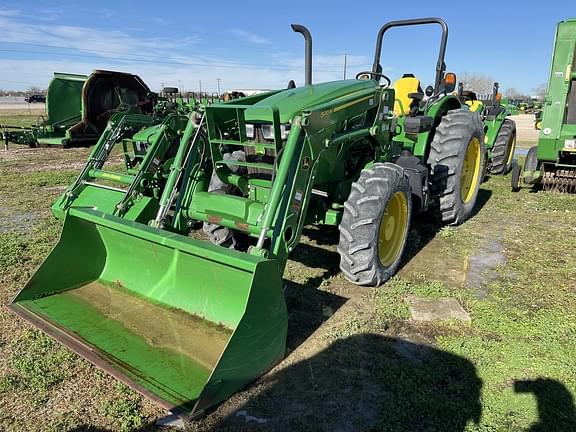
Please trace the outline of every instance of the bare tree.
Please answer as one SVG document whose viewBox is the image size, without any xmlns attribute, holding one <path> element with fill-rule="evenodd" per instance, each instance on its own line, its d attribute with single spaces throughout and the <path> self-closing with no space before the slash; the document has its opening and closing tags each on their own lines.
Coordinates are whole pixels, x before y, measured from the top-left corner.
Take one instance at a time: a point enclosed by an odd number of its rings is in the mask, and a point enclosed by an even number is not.
<svg viewBox="0 0 576 432">
<path fill-rule="evenodd" d="M 507 88 L 505 92 L 506 97 L 512 99 L 519 99 L 523 97 L 524 97 L 523 93 L 518 90 L 517 88 L 511 87 L 512 88 Z"/>
<path fill-rule="evenodd" d="M 28 95 L 37 94 L 45 94 L 46 92 L 46 90 L 40 87 L 36 86 L 31 86 L 27 88 L 26 92 Z"/>
<path fill-rule="evenodd" d="M 0 96 L 23 96 L 24 94 L 24 92 L 22 91 L 12 90 L 0 89 Z"/>
<path fill-rule="evenodd" d="M 464 72 L 460 74 L 460 80 L 464 85 L 464 89 L 473 91 L 479 95 L 491 94 L 493 86 L 495 79 L 491 76 L 481 73 Z"/>
</svg>

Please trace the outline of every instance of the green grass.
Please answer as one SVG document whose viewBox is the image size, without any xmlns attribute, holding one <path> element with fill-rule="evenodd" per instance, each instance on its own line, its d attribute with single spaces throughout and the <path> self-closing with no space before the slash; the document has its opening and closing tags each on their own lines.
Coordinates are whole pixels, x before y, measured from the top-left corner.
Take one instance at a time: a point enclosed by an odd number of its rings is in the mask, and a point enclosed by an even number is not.
<svg viewBox="0 0 576 432">
<path fill-rule="evenodd" d="M 133 393 L 130 389 L 121 383 L 117 383 L 114 387 L 115 392 L 114 397 L 105 399 L 101 407 L 101 411 L 104 416 L 113 422 L 114 426 L 119 430 L 128 432 L 140 427 L 144 424 L 145 418 L 141 410 L 141 399 Z"/>
<path fill-rule="evenodd" d="M 488 283 L 488 296 L 479 300 L 471 289 L 451 288 L 437 281 L 428 281 L 425 274 L 415 274 L 410 281 L 394 277 L 384 288 L 369 294 L 374 306 L 375 316 L 363 322 L 349 318 L 332 333 L 336 340 L 354 333 L 375 332 L 374 323 L 383 322 L 389 323 L 406 321 L 407 313 L 404 297 L 410 294 L 428 298 L 455 297 L 465 306 L 472 319 L 472 323 L 444 322 L 428 324 L 416 331 L 430 337 L 434 347 L 470 361 L 482 383 L 482 418 L 477 426 L 469 422 L 466 431 L 525 430 L 546 413 L 538 412 L 537 402 L 551 410 L 557 421 L 538 430 L 572 431 L 576 420 L 567 418 L 574 411 L 562 410 L 562 395 L 576 396 L 576 373 L 573 365 L 576 354 L 576 296 L 576 249 L 572 244 L 576 235 L 576 198 L 572 196 L 524 190 L 517 194 L 509 193 L 509 178 L 493 177 L 484 187 L 492 191 L 491 199 L 476 217 L 460 227 L 442 229 L 436 237 L 454 253 L 473 250 L 474 237 L 479 233 L 502 242 L 505 250 L 506 263 L 498 267 L 498 278 Z M 559 387 L 561 391 L 538 391 L 537 380 L 547 380 L 546 385 Z M 517 392 L 515 382 L 530 381 L 531 392 Z M 410 429 L 410 423 L 397 423 L 398 430 Z M 435 373 L 435 368 L 423 368 L 429 373 Z M 436 427 L 443 430 L 439 422 Z"/>
<path fill-rule="evenodd" d="M 34 111 L 30 113 L 24 110 L 22 110 L 15 114 L 10 112 L 6 113 L 0 110 L 0 124 L 4 125 L 15 126 L 27 127 L 39 123 L 39 117 L 44 113 L 41 111 Z"/>
<path fill-rule="evenodd" d="M 36 331 L 28 330 L 21 333 L 19 338 L 13 341 L 12 354 L 10 362 L 11 369 L 15 371 L 16 375 L 11 377 L 13 382 L 18 388 L 32 390 L 38 395 L 42 395 L 51 388 L 71 376 L 71 371 L 74 355 L 60 346 L 51 339 Z"/>
<path fill-rule="evenodd" d="M 144 424 L 151 414 L 158 411 L 155 407 L 105 374 L 100 373 L 86 362 L 45 335 L 18 320 L 4 309 L 0 308 L 0 408 L 0 431 L 36 430 L 61 432 L 88 425 L 106 430 L 129 431 Z M 51 204 L 78 173 L 78 169 L 62 169 L 61 166 L 80 162 L 86 158 L 87 149 L 29 149 L 11 145 L 10 151 L 23 152 L 0 161 L 0 256 L 0 301 L 6 305 L 32 274 L 58 240 L 62 222 L 54 219 L 49 209 Z M 38 412 L 48 408 L 49 415 L 38 416 Z"/>
</svg>

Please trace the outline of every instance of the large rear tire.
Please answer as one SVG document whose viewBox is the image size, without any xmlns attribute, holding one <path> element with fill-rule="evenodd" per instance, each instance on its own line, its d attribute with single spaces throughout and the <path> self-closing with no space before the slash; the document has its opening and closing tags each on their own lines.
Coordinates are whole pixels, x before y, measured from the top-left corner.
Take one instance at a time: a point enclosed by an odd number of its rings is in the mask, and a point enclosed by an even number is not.
<svg viewBox="0 0 576 432">
<path fill-rule="evenodd" d="M 483 134 L 483 126 L 478 114 L 467 110 L 457 109 L 448 112 L 440 121 L 431 144 L 428 160 L 431 169 L 430 180 L 432 197 L 435 202 L 431 209 L 439 218 L 445 224 L 457 225 L 463 222 L 471 216 L 477 199 L 480 184 L 485 175 L 486 153 Z"/>
<path fill-rule="evenodd" d="M 406 244 L 412 209 L 411 191 L 408 178 L 403 168 L 392 163 L 376 163 L 369 169 L 363 170 L 359 178 L 352 186 L 350 194 L 345 204 L 342 220 L 339 227 L 340 235 L 338 250 L 341 258 L 340 268 L 348 280 L 355 284 L 365 286 L 379 286 L 394 275 L 400 263 Z"/>
<path fill-rule="evenodd" d="M 512 162 L 516 145 L 516 127 L 515 122 L 509 119 L 505 119 L 496 138 L 492 152 L 492 164 L 490 172 L 493 174 L 507 174 L 512 168 Z"/>
</svg>

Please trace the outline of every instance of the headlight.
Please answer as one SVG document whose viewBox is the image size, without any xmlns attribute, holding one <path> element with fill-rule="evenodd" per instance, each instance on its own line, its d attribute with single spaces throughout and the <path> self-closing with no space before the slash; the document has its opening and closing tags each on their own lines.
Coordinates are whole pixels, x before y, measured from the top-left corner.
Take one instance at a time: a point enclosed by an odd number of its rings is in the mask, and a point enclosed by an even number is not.
<svg viewBox="0 0 576 432">
<path fill-rule="evenodd" d="M 272 125 L 266 124 L 268 125 L 261 125 L 261 129 L 263 138 L 267 140 L 273 140 L 274 138 L 274 134 L 273 125 Z M 283 124 L 281 125 L 280 126 L 280 132 L 281 138 L 282 140 L 286 140 L 289 134 L 291 128 L 291 124 Z"/>
<path fill-rule="evenodd" d="M 261 130 L 262 136 L 265 140 L 274 140 L 274 129 L 272 124 L 261 124 L 257 127 Z M 280 134 L 282 140 L 286 140 L 289 134 L 291 127 L 292 126 L 288 123 L 280 125 Z M 250 139 L 254 139 L 255 135 L 255 124 L 246 124 L 246 136 Z"/>
<path fill-rule="evenodd" d="M 246 124 L 245 126 L 245 130 L 247 138 L 252 139 L 254 139 L 254 125 L 252 124 Z"/>
<path fill-rule="evenodd" d="M 260 126 L 263 138 L 267 140 L 272 140 L 274 139 L 274 135 L 273 126 L 268 124 L 264 124 Z"/>
</svg>

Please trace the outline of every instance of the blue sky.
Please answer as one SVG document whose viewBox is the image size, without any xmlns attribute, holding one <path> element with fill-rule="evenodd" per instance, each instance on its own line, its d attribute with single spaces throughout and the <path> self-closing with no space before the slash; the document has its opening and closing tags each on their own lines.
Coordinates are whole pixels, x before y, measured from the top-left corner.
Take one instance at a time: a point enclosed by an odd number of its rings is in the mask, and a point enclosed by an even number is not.
<svg viewBox="0 0 576 432">
<path fill-rule="evenodd" d="M 380 26 L 390 20 L 431 16 L 442 16 L 450 26 L 446 62 L 449 71 L 487 74 L 499 81 L 503 88 L 514 87 L 527 93 L 546 82 L 556 22 L 566 18 L 574 3 L 564 0 L 554 2 L 554 7 L 533 6 L 526 1 L 442 2 L 425 1 L 365 2 L 319 2 L 293 0 L 289 2 L 240 1 L 232 2 L 126 2 L 102 0 L 79 6 L 79 2 L 54 0 L 49 2 L 3 0 L 0 10 L 0 89 L 23 89 L 33 85 L 46 86 L 53 72 L 89 73 L 92 69 L 111 69 L 137 73 L 155 90 L 163 83 L 197 91 L 201 80 L 203 90 L 216 91 L 219 77 L 222 90 L 237 88 L 282 88 L 290 78 L 301 84 L 303 80 L 303 39 L 289 29 L 291 23 L 305 24 L 311 31 L 314 39 L 314 82 L 341 79 L 343 75 L 344 52 L 348 57 L 348 77 L 371 66 L 376 34 Z M 393 79 L 408 71 L 414 73 L 426 84 L 432 83 L 440 32 L 436 27 L 396 29 L 386 37 L 382 55 L 383 68 Z"/>
</svg>

